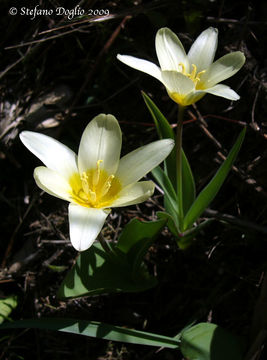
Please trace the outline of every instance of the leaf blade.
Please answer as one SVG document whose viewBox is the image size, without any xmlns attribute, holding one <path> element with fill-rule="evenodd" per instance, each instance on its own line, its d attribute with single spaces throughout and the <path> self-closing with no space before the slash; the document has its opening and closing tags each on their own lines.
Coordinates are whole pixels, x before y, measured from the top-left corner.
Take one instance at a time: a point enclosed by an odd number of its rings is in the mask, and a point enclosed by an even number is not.
<svg viewBox="0 0 267 360">
<path fill-rule="evenodd" d="M 246 130 L 246 128 L 244 128 L 239 135 L 235 143 L 226 159 L 217 171 L 213 178 L 211 180 L 206 186 L 199 194 L 189 210 L 186 215 L 184 221 L 184 230 L 186 230 L 192 226 L 193 224 L 208 206 L 214 198 L 218 192 L 221 187 L 231 168 L 237 156 L 243 142 Z"/>
<path fill-rule="evenodd" d="M 102 338 L 102 339 L 142 345 L 161 347 L 161 346 L 174 349 L 179 347 L 179 341 L 169 337 L 152 333 L 145 332 L 111 325 L 99 322 L 72 319 L 52 318 L 45 318 L 41 319 L 37 319 L 20 320 L 15 322 L 0 324 L 0 329 L 27 328 L 33 328 L 59 331 L 69 333 L 92 337 Z"/>
<path fill-rule="evenodd" d="M 182 151 L 182 174 L 183 202 L 183 208 L 184 214 L 186 214 L 193 203 L 195 199 L 196 195 L 196 192 L 195 183 L 192 171 L 190 165 L 186 156 L 183 150 Z"/>
<path fill-rule="evenodd" d="M 243 357 L 243 349 L 239 338 L 233 335 L 217 325 L 212 323 L 199 323 L 181 333 L 181 351 L 184 356 L 185 357 L 190 360 L 214 360 L 212 359 L 221 360 L 241 360 Z"/>
<path fill-rule="evenodd" d="M 150 98 L 149 96 L 142 92 L 143 97 L 146 105 L 151 114 L 155 124 L 158 135 L 160 139 L 164 139 L 168 138 L 175 139 L 175 134 L 168 121 L 156 105 Z M 172 151 L 169 155 L 164 161 L 165 167 L 166 172 L 171 181 L 174 187 L 176 184 L 176 151 L 174 146 Z"/>
</svg>

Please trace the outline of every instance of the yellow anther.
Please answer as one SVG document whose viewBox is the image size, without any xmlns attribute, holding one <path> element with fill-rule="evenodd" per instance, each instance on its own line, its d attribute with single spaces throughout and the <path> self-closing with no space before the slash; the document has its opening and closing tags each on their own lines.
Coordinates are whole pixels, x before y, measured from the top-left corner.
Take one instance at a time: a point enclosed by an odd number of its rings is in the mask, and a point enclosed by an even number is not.
<svg viewBox="0 0 267 360">
<path fill-rule="evenodd" d="M 203 75 L 206 71 L 207 70 L 203 70 L 197 74 L 196 79 L 197 82 L 200 81 L 200 76 Z"/>
<path fill-rule="evenodd" d="M 82 187 L 84 192 L 87 194 L 89 190 L 88 179 L 88 174 L 87 176 L 86 172 L 83 172 L 81 176 Z"/>
<path fill-rule="evenodd" d="M 77 193 L 78 198 L 80 198 L 85 201 L 87 201 L 88 197 L 87 193 L 85 193 L 83 189 L 81 189 L 78 191 L 78 195 Z"/>
<path fill-rule="evenodd" d="M 93 208 L 98 208 L 107 207 L 117 198 L 120 191 L 122 187 L 120 182 L 118 178 L 114 175 L 109 175 L 105 169 L 100 164 L 104 161 L 98 160 L 95 167 L 83 172 L 79 175 L 78 173 L 73 174 L 69 181 L 71 188 L 71 196 L 74 202 L 86 207 Z M 95 180 L 95 184 L 93 183 Z"/>
<path fill-rule="evenodd" d="M 182 68 L 181 73 L 185 75 L 187 75 L 187 74 L 185 70 L 185 65 L 183 63 L 179 63 L 179 66 Z"/>
<path fill-rule="evenodd" d="M 88 193 L 90 200 L 91 203 L 95 203 L 96 201 L 96 193 L 93 191 L 92 191 L 89 189 Z"/>
<path fill-rule="evenodd" d="M 105 182 L 101 190 L 101 196 L 105 196 L 108 192 L 111 186 L 113 180 L 115 176 L 114 175 L 110 175 Z"/>
<path fill-rule="evenodd" d="M 190 79 L 194 81 L 195 79 L 196 81 L 197 68 L 195 64 L 192 64 L 192 67 L 193 69 L 189 77 Z"/>
<path fill-rule="evenodd" d="M 180 72 L 184 75 L 188 77 L 190 79 L 195 83 L 195 86 L 200 80 L 200 76 L 206 72 L 206 70 L 202 70 L 201 72 L 197 73 L 197 66 L 195 64 L 191 64 L 192 68 L 192 69 L 191 73 L 187 73 L 185 69 L 185 65 L 183 63 L 179 63 L 179 66 L 183 69 Z"/>
</svg>

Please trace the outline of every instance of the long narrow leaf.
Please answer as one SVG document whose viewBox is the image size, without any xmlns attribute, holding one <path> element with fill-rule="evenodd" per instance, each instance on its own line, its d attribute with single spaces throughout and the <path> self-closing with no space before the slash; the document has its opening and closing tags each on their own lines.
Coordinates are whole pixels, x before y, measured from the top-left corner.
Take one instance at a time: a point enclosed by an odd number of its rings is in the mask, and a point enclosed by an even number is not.
<svg viewBox="0 0 267 360">
<path fill-rule="evenodd" d="M 143 97 L 146 104 L 151 114 L 154 121 L 159 138 L 162 139 L 169 138 L 174 139 L 175 135 L 169 123 L 165 117 L 149 96 L 142 92 Z M 173 185 L 176 186 L 176 152 L 175 147 L 165 161 L 165 167 L 168 175 Z"/>
<path fill-rule="evenodd" d="M 170 138 L 175 139 L 175 135 L 174 132 L 166 118 L 152 100 L 142 91 L 143 98 L 151 114 L 155 124 L 158 134 L 159 138 Z M 188 161 L 183 151 L 182 152 L 182 169 L 183 177 L 182 175 L 183 187 L 183 208 L 185 214 L 192 204 L 195 199 L 195 184 L 191 169 Z M 166 166 L 167 174 L 170 179 L 173 186 L 176 187 L 176 148 L 175 146 L 171 153 L 165 161 Z"/>
<path fill-rule="evenodd" d="M 173 235 L 177 238 L 179 237 L 179 231 L 177 221 L 177 217 L 175 218 L 170 214 L 166 212 L 157 212 L 157 215 L 159 219 L 166 219 L 167 221 L 167 223 L 166 224 L 169 229 Z"/>
<path fill-rule="evenodd" d="M 184 152 L 183 150 L 182 153 L 182 181 L 183 195 L 182 193 L 183 199 L 183 210 L 185 215 L 193 203 L 195 199 L 196 193 L 194 177 L 193 176 L 190 165 Z"/>
<path fill-rule="evenodd" d="M 164 196 L 168 199 L 173 209 L 172 209 L 176 214 L 177 215 L 178 214 L 178 210 L 177 197 L 174 189 L 172 184 L 170 180 L 166 174 L 162 169 L 160 166 L 158 166 L 152 170 L 152 174 L 157 182 L 160 186 L 164 192 Z"/>
<path fill-rule="evenodd" d="M 185 217 L 184 222 L 184 230 L 189 229 L 192 225 L 198 218 L 208 206 L 214 198 L 218 192 L 227 176 L 236 158 L 241 146 L 245 136 L 246 128 L 244 128 L 239 135 L 238 138 L 226 159 L 220 167 L 214 176 L 208 184 L 200 193 L 189 210 Z"/>
<path fill-rule="evenodd" d="M 71 319 L 55 318 L 44 318 L 42 319 L 36 319 L 22 320 L 14 322 L 10 322 L 0 325 L 0 329 L 21 328 L 34 328 L 59 331 L 69 333 L 115 341 L 160 347 L 173 348 L 179 348 L 179 341 L 169 337 L 151 333 L 135 330 L 120 327 L 93 321 L 88 321 Z"/>
<path fill-rule="evenodd" d="M 143 97 L 146 104 L 153 118 L 158 134 L 160 138 L 168 138 L 175 139 L 175 136 L 173 130 L 170 125 L 168 121 L 156 105 L 150 98 L 150 97 L 143 92 L 142 93 Z"/>
</svg>

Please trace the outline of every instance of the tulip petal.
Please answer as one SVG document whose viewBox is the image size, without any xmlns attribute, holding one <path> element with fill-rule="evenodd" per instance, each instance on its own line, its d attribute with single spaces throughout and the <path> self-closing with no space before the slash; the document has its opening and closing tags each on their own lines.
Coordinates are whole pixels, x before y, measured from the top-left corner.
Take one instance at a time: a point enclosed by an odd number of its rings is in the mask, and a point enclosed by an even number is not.
<svg viewBox="0 0 267 360">
<path fill-rule="evenodd" d="M 101 230 L 104 224 L 105 220 L 109 213 L 109 211 L 105 211 L 101 209 L 83 207 L 75 204 L 69 204 L 69 217 L 70 235 L 70 239 L 73 246 L 77 251 L 83 251 L 88 249 L 93 243 L 97 237 Z"/>
<path fill-rule="evenodd" d="M 160 81 L 162 81 L 161 76 L 161 71 L 159 67 L 155 64 L 149 61 L 126 55 L 122 55 L 118 54 L 117 56 L 118 60 L 119 60 L 125 64 L 137 70 L 141 71 L 150 75 L 154 77 Z"/>
<path fill-rule="evenodd" d="M 215 53 L 217 49 L 218 39 L 218 29 L 211 27 L 201 33 L 192 45 L 188 53 L 189 64 L 195 64 L 198 72 L 207 69 L 212 63 L 214 59 Z M 191 68 L 190 72 L 193 70 Z"/>
<path fill-rule="evenodd" d="M 216 84 L 232 76 L 240 70 L 243 65 L 245 61 L 245 57 L 242 52 L 236 51 L 238 52 L 233 52 L 226 55 L 222 57 L 213 63 L 201 77 L 200 82 L 201 89 L 211 88 Z"/>
<path fill-rule="evenodd" d="M 219 84 L 217 85 L 216 85 L 211 88 L 204 90 L 204 92 L 218 96 L 231 100 L 239 100 L 240 96 L 233 90 L 228 86 L 227 85 Z"/>
<path fill-rule="evenodd" d="M 78 173 L 77 162 L 77 157 L 75 153 L 66 146 L 54 139 L 46 135 L 29 131 L 24 131 L 20 134 L 20 138 L 23 144 L 36 156 L 49 168 L 57 172 L 63 176 L 67 179 L 74 173 Z"/>
<path fill-rule="evenodd" d="M 192 92 L 188 94 L 183 98 L 182 97 L 181 105 L 186 106 L 188 106 L 195 103 L 201 99 L 206 93 L 205 91 L 192 91 Z M 176 101 L 179 105 L 179 102 L 177 101 L 177 97 L 173 96 L 171 96 L 175 102 Z"/>
<path fill-rule="evenodd" d="M 34 178 L 38 187 L 39 187 L 46 192 L 51 195 L 67 201 L 72 201 L 71 196 L 71 189 L 70 185 L 66 179 L 66 178 L 62 176 L 58 173 L 55 171 L 50 169 L 43 166 L 41 166 L 34 169 Z"/>
<path fill-rule="evenodd" d="M 96 168 L 98 160 L 103 160 L 101 167 L 103 167 L 108 174 L 113 174 L 116 172 L 118 165 L 120 156 L 122 137 L 120 128 L 117 119 L 112 115 L 100 114 L 93 119 L 87 126 L 84 131 L 80 143 L 78 155 L 78 165 L 80 173 L 92 169 Z"/>
<path fill-rule="evenodd" d="M 136 182 L 144 176 L 155 167 L 165 159 L 171 151 L 174 145 L 174 141 L 170 139 L 165 139 L 156 141 L 149 144 L 141 147 L 133 151 L 121 158 L 118 169 L 116 175 L 119 179 L 123 187 Z"/>
<path fill-rule="evenodd" d="M 157 33 L 155 43 L 157 56 L 159 61 L 160 65 L 162 71 L 178 71 L 180 68 L 180 64 L 183 64 L 187 73 L 188 71 L 188 60 L 183 46 L 177 35 L 173 33 L 170 29 L 166 28 L 161 28 Z"/>
<path fill-rule="evenodd" d="M 146 200 L 151 196 L 153 195 L 154 190 L 155 186 L 153 182 L 151 181 L 141 181 L 127 186 L 120 192 L 119 197 L 112 205 L 112 207 L 116 207 L 127 206 L 137 204 L 142 202 Z"/>
<path fill-rule="evenodd" d="M 170 93 L 176 93 L 180 96 L 184 96 L 194 90 L 195 88 L 194 82 L 186 76 L 179 72 L 173 71 L 164 71 L 163 70 L 162 75 L 163 82 L 167 89 Z"/>
</svg>

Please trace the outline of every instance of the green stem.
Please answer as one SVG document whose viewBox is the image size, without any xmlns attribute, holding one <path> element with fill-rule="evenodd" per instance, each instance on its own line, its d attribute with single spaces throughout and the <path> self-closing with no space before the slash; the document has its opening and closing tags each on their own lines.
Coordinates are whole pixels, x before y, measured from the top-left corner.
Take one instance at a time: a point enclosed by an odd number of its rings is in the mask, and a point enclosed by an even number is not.
<svg viewBox="0 0 267 360">
<path fill-rule="evenodd" d="M 177 123 L 176 142 L 176 161 L 177 183 L 177 192 L 178 200 L 179 216 L 178 214 L 179 222 L 179 227 L 181 231 L 183 228 L 183 224 L 184 216 L 183 211 L 182 184 L 182 139 L 183 119 L 185 106 L 179 105 L 178 108 L 178 119 Z"/>
</svg>

